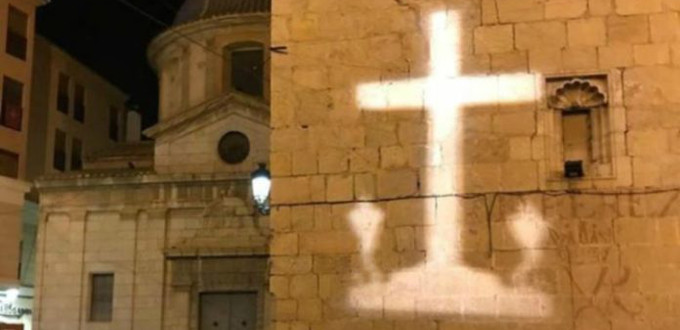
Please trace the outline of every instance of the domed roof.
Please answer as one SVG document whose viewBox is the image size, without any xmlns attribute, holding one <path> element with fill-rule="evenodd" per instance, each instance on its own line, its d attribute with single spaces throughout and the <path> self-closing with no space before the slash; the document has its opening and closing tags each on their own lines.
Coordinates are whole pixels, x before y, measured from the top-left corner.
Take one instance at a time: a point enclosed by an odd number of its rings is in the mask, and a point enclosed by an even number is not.
<svg viewBox="0 0 680 330">
<path fill-rule="evenodd" d="M 218 16 L 240 14 L 263 13 L 269 13 L 271 6 L 271 0 L 186 0 L 176 15 L 174 22 L 175 25 L 185 24 L 190 22 L 213 17 Z"/>
</svg>

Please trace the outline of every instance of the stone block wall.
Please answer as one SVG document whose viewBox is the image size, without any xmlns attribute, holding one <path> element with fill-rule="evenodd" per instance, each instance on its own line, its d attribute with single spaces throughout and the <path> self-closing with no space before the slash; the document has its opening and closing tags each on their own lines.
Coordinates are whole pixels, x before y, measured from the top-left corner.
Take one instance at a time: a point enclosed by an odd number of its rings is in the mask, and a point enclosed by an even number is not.
<svg viewBox="0 0 680 330">
<path fill-rule="evenodd" d="M 230 114 L 223 114 L 208 116 L 200 120 L 198 124 L 194 124 L 161 137 L 155 141 L 154 156 L 154 170 L 160 173 L 201 173 L 206 174 L 218 172 L 235 174 L 240 173 L 249 173 L 257 168 L 258 163 L 266 163 L 268 158 L 269 130 L 266 126 L 268 110 L 258 109 L 250 109 L 233 101 L 220 110 L 225 112 L 234 111 Z M 248 156 L 240 164 L 227 164 L 219 157 L 218 148 L 220 139 L 229 132 L 240 132 L 248 138 L 250 148 Z M 237 112 L 242 111 L 249 115 L 243 116 Z"/>
<path fill-rule="evenodd" d="M 610 0 L 415 0 L 333 1 L 281 0 L 273 3 L 272 45 L 288 47 L 288 55 L 272 55 L 272 193 L 271 290 L 275 297 L 272 327 L 285 330 L 320 329 L 674 329 L 680 327 L 677 264 L 679 226 L 674 199 L 676 195 L 674 138 L 680 127 L 674 116 L 680 76 L 675 59 L 680 7 L 674 1 Z M 547 87 L 549 79 L 605 76 L 609 126 L 606 138 L 614 169 L 610 176 L 569 180 L 554 176 L 553 160 L 559 152 Z"/>
</svg>

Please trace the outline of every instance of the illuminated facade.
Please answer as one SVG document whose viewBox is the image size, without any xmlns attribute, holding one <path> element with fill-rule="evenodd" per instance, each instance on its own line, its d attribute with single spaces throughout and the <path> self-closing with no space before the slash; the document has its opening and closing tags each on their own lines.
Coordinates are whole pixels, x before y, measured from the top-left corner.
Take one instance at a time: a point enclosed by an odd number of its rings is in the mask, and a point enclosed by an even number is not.
<svg viewBox="0 0 680 330">
<path fill-rule="evenodd" d="M 263 329 L 270 318 L 268 310 L 268 217 L 258 214 L 250 198 L 250 174 L 261 163 L 269 163 L 269 101 L 268 62 L 270 1 L 225 1 L 191 0 L 184 3 L 172 27 L 154 39 L 148 47 L 148 58 L 158 75 L 160 91 L 159 123 L 144 132 L 155 141 L 117 146 L 85 160 L 83 170 L 52 174 L 39 179 L 36 184 L 40 194 L 41 214 L 36 270 L 36 305 L 33 316 L 35 329 Z"/>
<path fill-rule="evenodd" d="M 0 328 L 9 327 L 20 327 L 25 323 L 30 327 L 30 313 L 16 312 L 11 309 L 30 307 L 31 289 L 23 287 L 21 270 L 22 213 L 24 209 L 24 196 L 30 185 L 26 182 L 27 146 L 27 133 L 29 125 L 28 111 L 30 107 L 32 49 L 34 30 L 35 9 L 41 2 L 28 0 L 0 0 L 0 86 L 2 90 L 0 110 L 0 229 L 0 293 Z M 20 289 L 19 296 L 13 298 L 15 291 Z"/>
<path fill-rule="evenodd" d="M 485 329 L 606 330 L 680 328 L 679 262 L 680 220 L 676 140 L 679 127 L 673 107 L 678 103 L 680 22 L 674 1 L 604 0 L 547 1 L 529 0 L 314 0 L 276 0 L 271 11 L 257 11 L 266 1 L 209 0 L 185 2 L 174 27 L 154 40 L 148 51 L 160 80 L 160 123 L 146 132 L 155 139 L 152 152 L 127 152 L 140 158 L 134 170 L 124 170 L 126 157 L 108 157 L 113 171 L 50 177 L 39 184 L 45 198 L 40 249 L 37 322 L 40 327 L 88 328 L 203 329 L 232 323 L 226 315 L 240 315 L 235 325 L 247 329 L 305 330 L 314 329 Z M 268 157 L 273 177 L 270 217 L 257 216 L 248 195 L 247 174 Z M 263 80 L 239 80 L 262 71 Z"/>
<path fill-rule="evenodd" d="M 274 329 L 673 329 L 680 326 L 679 314 L 678 278 L 676 253 L 679 247 L 677 157 L 673 146 L 677 127 L 672 110 L 677 98 L 678 63 L 675 48 L 680 27 L 675 5 L 667 1 L 535 1 L 531 0 L 427 1 L 309 1 L 284 0 L 275 2 L 272 13 L 272 46 L 287 46 L 289 55 L 272 55 L 272 199 L 271 290 L 275 297 L 273 320 Z"/>
</svg>

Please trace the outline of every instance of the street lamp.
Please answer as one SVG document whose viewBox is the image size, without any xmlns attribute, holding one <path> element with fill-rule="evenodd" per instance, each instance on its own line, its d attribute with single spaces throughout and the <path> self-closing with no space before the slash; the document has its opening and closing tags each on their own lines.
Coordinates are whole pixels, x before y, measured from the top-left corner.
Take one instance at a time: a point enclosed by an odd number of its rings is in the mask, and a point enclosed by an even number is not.
<svg viewBox="0 0 680 330">
<path fill-rule="evenodd" d="M 251 173 L 251 183 L 253 198 L 255 202 L 257 209 L 261 215 L 269 215 L 269 198 L 271 187 L 271 179 L 270 172 L 266 168 L 266 164 L 260 162 L 258 169 Z"/>
<path fill-rule="evenodd" d="M 19 295 L 19 290 L 15 288 L 9 288 L 11 289 L 7 289 L 4 293 L 6 303 L 7 302 L 12 303 L 16 301 Z"/>
</svg>

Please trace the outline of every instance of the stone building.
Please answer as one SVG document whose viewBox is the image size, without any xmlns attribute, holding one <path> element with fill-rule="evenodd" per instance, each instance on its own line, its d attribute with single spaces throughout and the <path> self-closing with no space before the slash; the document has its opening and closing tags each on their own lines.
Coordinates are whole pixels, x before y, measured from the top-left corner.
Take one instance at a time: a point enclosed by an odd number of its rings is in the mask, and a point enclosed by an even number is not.
<svg viewBox="0 0 680 330">
<path fill-rule="evenodd" d="M 679 217 L 678 98 L 680 91 L 678 1 L 659 0 L 277 0 L 272 9 L 272 46 L 287 46 L 288 55 L 272 54 L 272 227 L 270 287 L 274 297 L 273 328 L 278 329 L 590 329 L 680 329 Z"/>
<path fill-rule="evenodd" d="M 47 178 L 39 184 L 44 195 L 41 218 L 37 323 L 39 329 L 105 328 L 170 329 L 218 328 L 231 320 L 211 320 L 212 315 L 227 315 L 226 306 L 257 319 L 257 327 L 281 330 L 358 329 L 505 330 L 680 329 L 680 219 L 677 139 L 680 125 L 675 107 L 680 101 L 680 37 L 679 2 L 670 0 L 274 0 L 270 19 L 262 1 L 209 0 L 185 2 L 174 27 L 153 41 L 149 53 L 161 81 L 161 122 L 147 133 L 155 139 L 153 155 L 129 151 L 141 161 L 134 171 L 119 169 L 126 157 L 103 157 L 92 164 L 99 170 Z M 271 217 L 257 217 L 248 198 L 247 173 L 268 157 L 273 172 Z M 214 147 L 221 138 L 236 139 L 235 129 L 246 135 L 253 149 L 240 165 L 224 165 Z M 262 85 L 240 81 L 234 63 L 267 73 L 269 68 L 252 64 L 272 63 Z"/>
<path fill-rule="evenodd" d="M 83 171 L 48 175 L 37 181 L 41 205 L 34 322 L 35 329 L 262 329 L 269 316 L 264 304 L 268 298 L 268 260 L 269 218 L 256 213 L 250 198 L 250 174 L 261 163 L 267 163 L 269 155 L 269 106 L 268 61 L 270 6 L 269 0 L 247 1 L 188 0 L 182 7 L 173 26 L 153 40 L 148 50 L 149 61 L 158 73 L 160 85 L 160 104 L 159 123 L 145 132 L 154 142 L 115 147 L 85 160 Z"/>
</svg>

